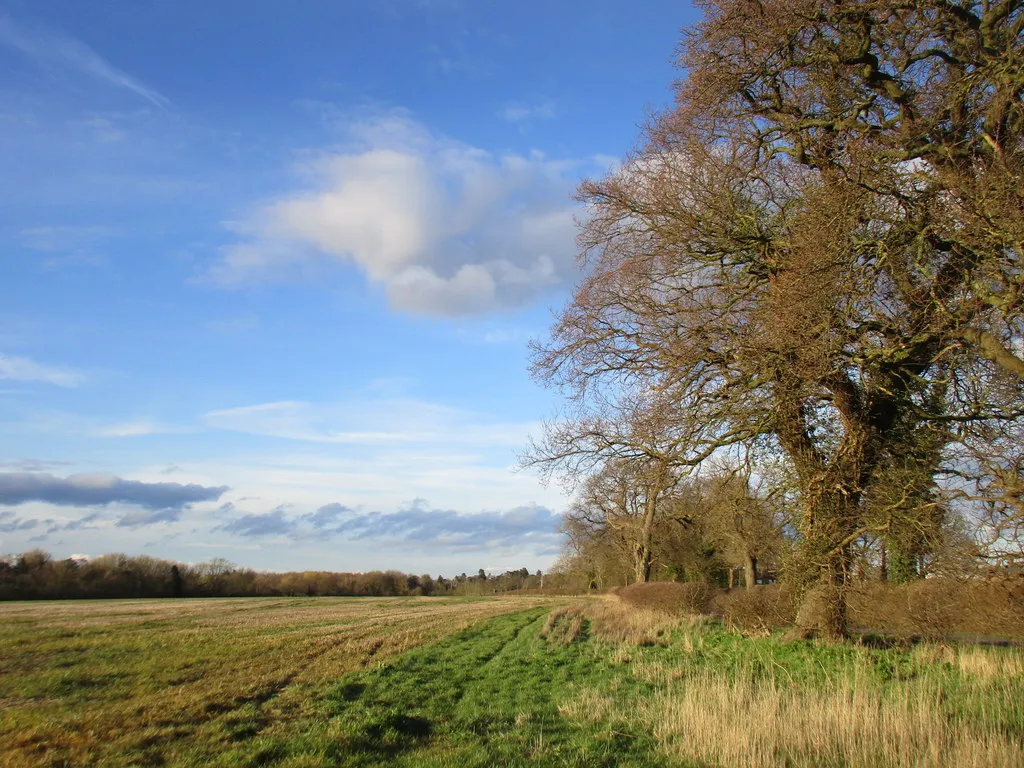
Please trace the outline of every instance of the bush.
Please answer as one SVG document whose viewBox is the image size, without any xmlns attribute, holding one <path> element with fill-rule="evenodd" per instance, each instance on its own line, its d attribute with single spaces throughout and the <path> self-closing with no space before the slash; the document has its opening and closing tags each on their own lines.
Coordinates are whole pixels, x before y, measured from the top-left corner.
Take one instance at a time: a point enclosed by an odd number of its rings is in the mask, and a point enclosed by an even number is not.
<svg viewBox="0 0 1024 768">
<path fill-rule="evenodd" d="M 870 583 L 856 585 L 850 592 L 849 613 L 851 627 L 872 631 L 918 635 L 930 639 L 943 639 L 955 634 L 991 637 L 1024 637 L 1024 579 L 1017 577 L 980 578 L 961 581 L 944 578 L 920 580 L 901 585 Z"/>
<path fill-rule="evenodd" d="M 698 583 L 654 582 L 650 583 L 636 584 L 619 589 L 615 592 L 622 601 L 635 607 L 653 609 L 676 615 L 708 614 L 714 591 L 709 585 Z"/>
<path fill-rule="evenodd" d="M 720 614 L 726 626 L 744 634 L 765 634 L 775 629 L 792 625 L 795 621 L 797 604 L 795 591 L 786 585 L 772 584 L 756 586 L 748 590 L 735 590 L 719 594 L 715 599 L 713 604 L 716 613 Z"/>
</svg>

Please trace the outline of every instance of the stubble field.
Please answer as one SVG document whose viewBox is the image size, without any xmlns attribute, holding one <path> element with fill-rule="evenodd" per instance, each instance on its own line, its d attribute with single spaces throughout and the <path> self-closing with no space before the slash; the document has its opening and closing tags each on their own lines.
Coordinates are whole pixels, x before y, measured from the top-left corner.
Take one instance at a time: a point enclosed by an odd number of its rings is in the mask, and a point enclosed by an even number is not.
<svg viewBox="0 0 1024 768">
<path fill-rule="evenodd" d="M 710 617 L 683 617 L 628 605 L 611 596 L 600 599 L 316 598 L 21 603 L 0 605 L 0 766 L 278 766 L 290 768 L 359 765 L 454 766 L 531 765 L 632 766 L 1024 766 L 1024 654 L 1019 649 L 923 644 L 884 649 L 853 645 L 783 644 L 774 636 L 744 637 L 726 631 Z"/>
<path fill-rule="evenodd" d="M 202 765 L 236 758 L 245 765 L 247 749 L 235 749 L 261 733 L 284 733 L 312 716 L 317 697 L 346 674 L 501 615 L 551 603 L 547 599 L 479 600 L 412 598 L 241 599 L 48 602 L 0 604 L 0 765 L 7 767 L 45 765 Z"/>
</svg>

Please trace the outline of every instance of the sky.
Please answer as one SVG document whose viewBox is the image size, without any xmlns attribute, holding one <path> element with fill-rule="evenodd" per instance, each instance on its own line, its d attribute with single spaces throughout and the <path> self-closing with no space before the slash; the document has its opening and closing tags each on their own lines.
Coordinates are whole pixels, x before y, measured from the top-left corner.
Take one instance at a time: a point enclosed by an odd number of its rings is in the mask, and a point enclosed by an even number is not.
<svg viewBox="0 0 1024 768">
<path fill-rule="evenodd" d="M 579 275 L 574 237 L 583 212 L 572 197 L 579 180 L 603 175 L 630 150 L 649 115 L 669 105 L 681 28 L 698 20 L 689 4 L 675 2 L 427 0 L 152 0 L 8 0 L 0 5 L 0 554 L 40 547 L 59 557 L 124 552 L 197 563 L 217 556 L 257 570 L 397 570 L 438 574 L 550 567 L 562 545 L 558 520 L 568 501 L 562 489 L 516 468 L 518 457 L 545 420 L 557 417 L 562 399 L 530 379 L 528 341 L 543 338 Z"/>
</svg>

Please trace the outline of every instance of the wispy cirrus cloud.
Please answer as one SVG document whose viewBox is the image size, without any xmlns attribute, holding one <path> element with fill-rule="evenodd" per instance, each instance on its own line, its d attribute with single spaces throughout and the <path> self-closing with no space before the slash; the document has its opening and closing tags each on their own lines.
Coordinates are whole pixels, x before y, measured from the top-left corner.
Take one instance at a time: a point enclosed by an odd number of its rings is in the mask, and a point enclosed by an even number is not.
<svg viewBox="0 0 1024 768">
<path fill-rule="evenodd" d="M 523 444 L 535 423 L 501 422 L 483 419 L 481 414 L 445 405 L 408 398 L 360 399 L 330 404 L 319 404 L 297 401 L 281 401 L 213 411 L 205 414 L 204 423 L 211 428 L 296 440 L 323 443 L 378 445 L 443 442 L 465 444 L 485 444 L 491 446 L 517 446 Z"/>
<path fill-rule="evenodd" d="M 50 225 L 25 228 L 20 231 L 19 238 L 22 245 L 29 249 L 45 253 L 81 249 L 84 245 L 90 246 L 99 241 L 115 237 L 122 233 L 113 227 L 91 225 L 87 226 L 62 226 Z"/>
<path fill-rule="evenodd" d="M 0 353 L 0 380 L 7 380 L 27 382 L 40 382 L 65 387 L 76 387 L 85 380 L 84 374 L 70 369 L 40 363 L 30 358 L 10 355 Z"/>
<path fill-rule="evenodd" d="M 68 466 L 72 462 L 57 460 L 46 460 L 27 458 L 12 459 L 0 460 L 0 468 L 11 469 L 21 472 L 41 472 L 54 469 L 63 466 Z"/>
<path fill-rule="evenodd" d="M 126 89 L 164 110 L 170 106 L 170 101 L 162 94 L 116 67 L 82 42 L 67 36 L 22 24 L 5 15 L 0 15 L 0 43 L 19 52 L 31 60 L 38 67 L 47 71 L 63 70 L 88 77 L 112 87 Z"/>
<path fill-rule="evenodd" d="M 153 421 L 140 420 L 112 424 L 98 428 L 95 432 L 96 436 L 113 438 L 124 437 L 135 437 L 165 434 L 184 434 L 195 430 L 187 427 L 162 423 Z"/>
<path fill-rule="evenodd" d="M 553 119 L 556 115 L 556 107 L 553 101 L 547 99 L 533 102 L 524 102 L 520 101 L 509 103 L 498 112 L 498 117 L 507 122 L 522 125 L 537 121 Z"/>
</svg>

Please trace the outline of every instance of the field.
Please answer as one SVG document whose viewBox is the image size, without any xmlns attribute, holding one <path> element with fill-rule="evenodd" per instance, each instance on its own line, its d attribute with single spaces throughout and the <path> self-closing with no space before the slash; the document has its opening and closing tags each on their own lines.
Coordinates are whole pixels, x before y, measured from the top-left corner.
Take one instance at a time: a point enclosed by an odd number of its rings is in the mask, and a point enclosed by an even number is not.
<svg viewBox="0 0 1024 768">
<path fill-rule="evenodd" d="M 607 599 L 322 598 L 13 603 L 0 605 L 0 766 L 174 766 L 493 765 L 1024 766 L 1024 654 L 1015 649 L 922 645 L 883 649 L 849 645 L 780 644 L 775 637 L 748 638 L 726 632 L 707 617 L 680 618 Z"/>
</svg>

